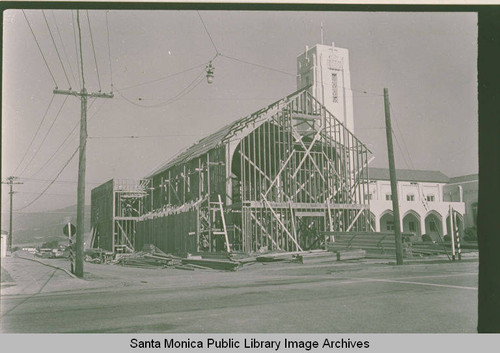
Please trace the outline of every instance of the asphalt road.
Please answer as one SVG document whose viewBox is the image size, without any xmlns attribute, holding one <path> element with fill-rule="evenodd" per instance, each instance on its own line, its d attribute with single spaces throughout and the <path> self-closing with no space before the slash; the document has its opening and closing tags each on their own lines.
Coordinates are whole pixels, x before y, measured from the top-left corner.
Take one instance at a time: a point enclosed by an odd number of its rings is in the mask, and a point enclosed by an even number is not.
<svg viewBox="0 0 500 353">
<path fill-rule="evenodd" d="M 28 294 L 2 295 L 2 331 L 20 333 L 99 333 L 110 332 L 133 333 L 176 332 L 191 333 L 277 333 L 284 332 L 323 333 L 453 333 L 476 332 L 477 314 L 477 262 L 458 263 L 415 264 L 398 267 L 386 264 L 352 263 L 345 265 L 310 265 L 290 264 L 254 265 L 234 273 L 196 271 L 127 269 L 103 265 L 92 265 L 94 281 L 107 282 L 107 286 L 92 286 L 93 281 L 72 280 L 79 284 L 74 289 L 60 285 L 52 292 L 45 280 L 54 273 L 47 269 L 40 270 L 36 283 L 46 286 L 40 291 L 34 289 Z M 113 281 L 104 275 L 114 270 Z"/>
</svg>

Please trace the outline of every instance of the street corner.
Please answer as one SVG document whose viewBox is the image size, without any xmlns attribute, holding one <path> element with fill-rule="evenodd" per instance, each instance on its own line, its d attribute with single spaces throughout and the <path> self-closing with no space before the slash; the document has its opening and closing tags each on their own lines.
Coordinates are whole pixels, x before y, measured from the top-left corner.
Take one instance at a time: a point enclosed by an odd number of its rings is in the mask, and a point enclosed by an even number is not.
<svg viewBox="0 0 500 353">
<path fill-rule="evenodd" d="M 68 275 L 63 269 L 56 266 L 48 265 L 34 259 L 12 256 L 14 257 L 6 257 L 2 259 L 2 277 L 1 296 L 8 296 L 29 295 L 60 290 L 68 286 L 73 278 Z"/>
<path fill-rule="evenodd" d="M 9 288 L 16 285 L 16 283 L 10 274 L 4 266 L 2 265 L 1 268 L 0 286 L 3 294 L 3 290 L 7 288 Z M 2 260 L 2 262 L 3 264 L 4 260 Z"/>
</svg>

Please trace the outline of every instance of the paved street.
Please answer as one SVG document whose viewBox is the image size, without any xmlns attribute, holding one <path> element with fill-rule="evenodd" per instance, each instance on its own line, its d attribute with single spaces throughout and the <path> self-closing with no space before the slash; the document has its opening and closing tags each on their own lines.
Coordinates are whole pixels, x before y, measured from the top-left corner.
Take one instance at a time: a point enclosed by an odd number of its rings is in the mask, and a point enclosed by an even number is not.
<svg viewBox="0 0 500 353">
<path fill-rule="evenodd" d="M 188 271 L 169 269 L 143 269 L 106 265 L 85 264 L 86 280 L 73 279 L 63 272 L 24 259 L 9 258 L 1 264 L 14 280 L 27 282 L 2 287 L 2 332 L 120 332 L 129 333 L 152 332 L 237 333 L 295 332 L 328 333 L 398 333 L 405 332 L 428 333 L 453 333 L 476 332 L 477 312 L 477 261 L 457 263 L 415 263 L 397 267 L 388 260 L 369 260 L 338 263 L 304 265 L 287 263 L 253 264 L 236 272 Z M 43 260 L 49 263 L 68 267 L 64 260 Z"/>
</svg>

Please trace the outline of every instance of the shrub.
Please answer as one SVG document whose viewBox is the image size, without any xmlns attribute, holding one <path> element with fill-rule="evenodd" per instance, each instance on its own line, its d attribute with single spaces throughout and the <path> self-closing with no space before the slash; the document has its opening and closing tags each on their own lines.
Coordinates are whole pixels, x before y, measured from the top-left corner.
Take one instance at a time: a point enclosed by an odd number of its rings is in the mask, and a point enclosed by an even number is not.
<svg viewBox="0 0 500 353">
<path fill-rule="evenodd" d="M 428 234 L 423 234 L 422 237 L 422 241 L 425 242 L 433 242 L 433 241 L 432 237 Z"/>
<path fill-rule="evenodd" d="M 474 227 L 469 227 L 464 230 L 465 235 L 464 238 L 465 241 L 470 241 L 472 242 L 477 241 L 477 229 Z"/>
</svg>

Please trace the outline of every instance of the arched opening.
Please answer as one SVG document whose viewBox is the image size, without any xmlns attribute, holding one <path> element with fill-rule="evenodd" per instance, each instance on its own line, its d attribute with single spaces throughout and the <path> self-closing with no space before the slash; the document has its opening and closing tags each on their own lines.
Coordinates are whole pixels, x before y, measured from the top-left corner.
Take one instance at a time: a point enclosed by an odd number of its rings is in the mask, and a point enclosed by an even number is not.
<svg viewBox="0 0 500 353">
<path fill-rule="evenodd" d="M 411 233 L 418 236 L 422 235 L 420 227 L 420 216 L 415 211 L 411 210 L 407 212 L 403 218 L 403 233 Z"/>
<path fill-rule="evenodd" d="M 429 235 L 433 241 L 438 241 L 439 237 L 443 237 L 442 230 L 442 217 L 436 212 L 431 211 L 426 217 L 425 220 L 425 234 Z"/>
<path fill-rule="evenodd" d="M 394 224 L 393 215 L 392 211 L 389 210 L 384 212 L 382 216 L 380 218 L 380 231 L 383 232 L 394 232 Z"/>
</svg>

